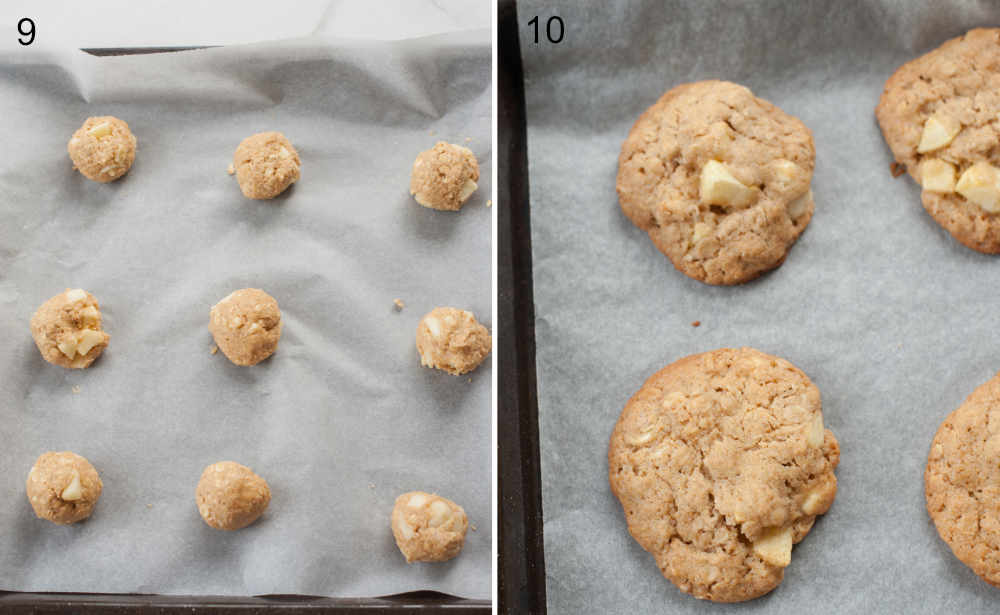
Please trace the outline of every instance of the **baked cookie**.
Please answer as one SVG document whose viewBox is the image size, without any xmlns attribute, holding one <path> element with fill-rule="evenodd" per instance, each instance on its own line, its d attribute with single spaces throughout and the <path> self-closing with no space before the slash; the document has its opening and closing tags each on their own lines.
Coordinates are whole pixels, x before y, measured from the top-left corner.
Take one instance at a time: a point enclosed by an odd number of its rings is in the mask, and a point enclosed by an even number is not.
<svg viewBox="0 0 1000 615">
<path fill-rule="evenodd" d="M 236 149 L 233 160 L 238 182 L 244 196 L 253 199 L 271 199 L 282 193 L 292 184 L 299 180 L 301 162 L 297 152 L 291 143 L 282 133 L 273 131 L 253 135 L 243 140 Z"/>
<path fill-rule="evenodd" d="M 927 508 L 940 536 L 949 546 L 957 558 L 989 584 L 1000 587 L 1000 373 L 973 391 L 961 406 L 950 414 L 941 425 L 932 442 L 925 472 L 925 492 Z"/>
<path fill-rule="evenodd" d="M 928 213 L 965 246 L 984 253 L 1000 253 L 1000 96 L 1000 29 L 975 29 L 900 67 L 888 80 L 876 110 L 876 115 L 884 137 L 895 158 L 922 187 L 921 200 Z"/>
<path fill-rule="evenodd" d="M 468 526 L 467 517 L 462 507 L 445 498 L 424 492 L 416 491 L 402 494 L 396 500 L 391 517 L 391 527 L 398 547 L 409 563 L 416 561 L 429 562 L 445 561 L 454 558 L 462 549 Z"/>
<path fill-rule="evenodd" d="M 113 116 L 89 117 L 72 136 L 68 144 L 67 149 L 75 168 L 87 178 L 100 183 L 110 182 L 123 176 L 131 167 L 135 159 L 136 147 L 136 138 L 131 132 L 127 123 Z"/>
<path fill-rule="evenodd" d="M 612 433 L 608 453 L 610 487 L 622 505 L 630 534 L 654 557 L 663 575 L 688 594 L 718 602 L 742 601 L 761 596 L 778 586 L 791 559 L 792 545 L 806 537 L 817 515 L 827 512 L 835 497 L 837 485 L 834 470 L 840 460 L 837 439 L 824 427 L 819 392 L 806 375 L 787 361 L 750 348 L 716 350 L 683 358 L 652 375 L 626 405 Z"/>
<path fill-rule="evenodd" d="M 421 152 L 415 160 L 411 174 L 410 193 L 420 205 L 438 210 L 455 211 L 460 210 L 476 189 L 479 178 L 479 168 L 478 163 L 472 151 L 465 147 L 444 142 L 438 142 L 432 149 Z"/>
<path fill-rule="evenodd" d="M 810 186 L 815 156 L 812 134 L 802 122 L 739 85 L 722 81 L 702 81 L 673 87 L 639 117 L 621 148 L 616 189 L 622 210 L 633 223 L 648 234 L 656 246 L 682 273 L 708 284 L 725 285 L 743 283 L 781 265 L 788 252 L 811 219 L 814 207 Z"/>
<path fill-rule="evenodd" d="M 250 288 L 235 291 L 217 303 L 210 311 L 209 329 L 218 347 L 228 359 L 236 365 L 247 366 L 254 365 L 270 357 L 276 350 L 282 331 L 281 313 L 277 301 L 263 290 Z"/>
<path fill-rule="evenodd" d="M 477 321 L 472 313 L 452 307 L 438 307 L 423 317 L 418 325 L 416 336 L 416 345 L 421 358 L 421 365 L 440 369 L 454 375 L 461 375 L 476 369 L 491 351 L 491 337 L 488 329 Z"/>
<path fill-rule="evenodd" d="M 26 483 L 26 490 L 29 501 L 37 516 L 57 524 L 66 525 L 80 521 L 89 517 L 101 495 L 103 485 L 96 470 L 88 460 L 72 452 L 47 452 L 39 457 L 30 471 Z"/>
<path fill-rule="evenodd" d="M 196 501 L 199 512 L 206 524 L 216 529 L 225 530 L 234 530 L 244 528 L 258 519 L 268 507 L 271 497 L 270 489 L 266 481 L 247 467 L 232 461 L 221 461 L 205 467 L 196 489 Z"/>
<path fill-rule="evenodd" d="M 49 299 L 39 307 L 30 320 L 30 329 L 34 340 L 43 358 L 50 363 L 67 368 L 85 368 L 90 366 L 108 345 L 110 336 L 102 330 L 102 318 L 96 298 L 84 289 L 69 289 Z"/>
</svg>

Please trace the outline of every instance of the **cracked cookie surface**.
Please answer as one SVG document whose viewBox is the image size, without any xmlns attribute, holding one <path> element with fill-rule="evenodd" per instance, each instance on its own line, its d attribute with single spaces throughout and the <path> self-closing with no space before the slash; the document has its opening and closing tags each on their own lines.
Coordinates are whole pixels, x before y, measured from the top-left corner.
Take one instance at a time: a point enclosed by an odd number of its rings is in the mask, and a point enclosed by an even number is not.
<svg viewBox="0 0 1000 615">
<path fill-rule="evenodd" d="M 989 584 L 1000 587 L 1000 462 L 1000 373 L 974 391 L 959 408 L 954 411 L 943 421 L 932 442 L 925 472 L 925 492 L 927 509 L 941 537 L 949 546 L 957 558 Z"/>
<path fill-rule="evenodd" d="M 750 348 L 716 350 L 683 358 L 652 375 L 626 405 L 612 433 L 608 450 L 609 482 L 624 511 L 630 534 L 654 557 L 663 575 L 682 590 L 699 598 L 723 602 L 748 600 L 769 592 L 780 584 L 794 544 L 805 538 L 817 515 L 827 512 L 836 494 L 837 483 L 834 471 L 839 461 L 839 448 L 833 433 L 823 426 L 819 391 L 804 373 L 787 361 Z"/>
<path fill-rule="evenodd" d="M 815 153 L 811 132 L 801 121 L 737 84 L 721 81 L 702 81 L 678 86 L 668 91 L 638 118 L 622 147 L 616 184 L 621 209 L 634 224 L 647 232 L 658 249 L 684 274 L 708 284 L 739 284 L 781 265 L 788 251 L 811 220 L 814 207 L 810 185 L 814 167 Z"/>
<path fill-rule="evenodd" d="M 975 29 L 900 67 L 888 80 L 876 110 L 876 116 L 885 139 L 895 158 L 922 187 L 921 200 L 926 211 L 962 245 L 984 253 L 1000 253 L 1000 91 L 1000 29 Z"/>
</svg>

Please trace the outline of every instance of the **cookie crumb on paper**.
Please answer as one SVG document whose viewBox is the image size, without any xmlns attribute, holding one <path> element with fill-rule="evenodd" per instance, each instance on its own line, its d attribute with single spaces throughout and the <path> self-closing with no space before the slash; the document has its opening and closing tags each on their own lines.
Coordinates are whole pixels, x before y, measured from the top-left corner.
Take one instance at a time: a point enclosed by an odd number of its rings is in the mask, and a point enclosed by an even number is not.
<svg viewBox="0 0 1000 615">
<path fill-rule="evenodd" d="M 693 327 L 698 327 L 701 325 L 701 321 L 700 320 L 696 320 L 691 323 L 692 328 Z"/>
<path fill-rule="evenodd" d="M 397 298 L 393 300 L 394 307 L 394 311 L 399 312 L 401 312 L 405 306 L 405 304 L 401 299 Z"/>
</svg>

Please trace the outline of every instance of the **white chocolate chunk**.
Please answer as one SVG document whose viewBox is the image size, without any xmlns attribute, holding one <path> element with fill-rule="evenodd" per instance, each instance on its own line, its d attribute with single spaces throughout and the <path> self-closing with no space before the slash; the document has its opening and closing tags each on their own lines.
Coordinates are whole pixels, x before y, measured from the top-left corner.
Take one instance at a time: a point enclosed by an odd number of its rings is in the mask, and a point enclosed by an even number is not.
<svg viewBox="0 0 1000 615">
<path fill-rule="evenodd" d="M 436 500 L 430 504 L 430 511 L 431 515 L 428 523 L 429 527 L 439 527 L 451 518 L 451 511 L 449 506 L 444 502 L 440 500 Z"/>
<path fill-rule="evenodd" d="M 465 182 L 461 188 L 459 195 L 459 201 L 464 203 L 472 194 L 478 187 L 476 183 L 470 179 Z"/>
<path fill-rule="evenodd" d="M 974 164 L 963 172 L 955 187 L 956 191 L 971 202 L 976 204 L 985 210 L 992 213 L 1000 212 L 1000 170 L 986 162 L 982 161 Z"/>
<path fill-rule="evenodd" d="M 284 159 L 290 158 L 291 157 L 291 153 L 283 146 L 281 146 L 279 152 L 279 156 Z"/>
<path fill-rule="evenodd" d="M 817 413 L 810 425 L 807 434 L 807 441 L 810 446 L 817 447 L 821 445 L 825 438 L 825 430 L 821 413 Z"/>
<path fill-rule="evenodd" d="M 109 122 L 103 122 L 94 126 L 88 130 L 88 134 L 98 139 L 112 134 L 112 128 Z"/>
<path fill-rule="evenodd" d="M 803 215 L 813 201 L 813 194 L 811 189 L 806 193 L 788 204 L 788 212 L 791 218 L 795 219 Z"/>
<path fill-rule="evenodd" d="M 400 531 L 404 538 L 408 540 L 414 537 L 415 533 L 414 528 L 405 521 L 400 519 L 399 526 Z"/>
<path fill-rule="evenodd" d="M 787 567 L 790 562 L 793 539 L 791 526 L 783 528 L 773 528 L 766 530 L 758 540 L 752 544 L 754 553 L 764 561 L 774 566 Z"/>
<path fill-rule="evenodd" d="M 693 244 L 697 244 L 705 237 L 711 233 L 712 227 L 705 223 L 699 222 L 694 225 L 691 241 Z"/>
<path fill-rule="evenodd" d="M 77 341 L 74 339 L 67 339 L 58 343 L 57 347 L 67 358 L 72 359 L 76 356 L 77 348 Z"/>
<path fill-rule="evenodd" d="M 803 173 L 803 169 L 798 165 L 791 161 L 786 159 L 779 159 L 772 162 L 771 165 L 775 172 L 775 177 L 780 180 L 786 183 L 790 182 Z"/>
<path fill-rule="evenodd" d="M 407 504 L 408 507 L 417 509 L 422 507 L 427 501 L 427 497 L 424 495 L 419 493 L 411 496 Z"/>
<path fill-rule="evenodd" d="M 936 192 L 949 193 L 954 191 L 956 179 L 956 170 L 953 164 L 937 159 L 927 159 L 920 163 L 920 183 L 925 190 Z"/>
<path fill-rule="evenodd" d="M 439 337 L 442 333 L 441 324 L 439 320 L 433 317 L 429 317 L 424 320 L 427 327 L 433 337 Z"/>
<path fill-rule="evenodd" d="M 733 176 L 725 165 L 715 160 L 709 160 L 702 169 L 700 181 L 700 197 L 703 203 L 727 206 L 743 206 L 749 204 L 753 194 L 753 190 L 740 182 Z"/>
<path fill-rule="evenodd" d="M 917 148 L 917 153 L 924 153 L 938 149 L 949 144 L 961 130 L 961 124 L 956 119 L 939 112 L 929 117 L 925 123 L 920 142 Z"/>
<path fill-rule="evenodd" d="M 81 310 L 81 315 L 85 324 L 89 326 L 95 326 L 98 324 L 100 317 L 98 310 L 93 306 L 88 306 Z"/>
<path fill-rule="evenodd" d="M 645 424 L 636 432 L 627 432 L 624 437 L 626 444 L 633 446 L 640 446 L 649 442 L 655 434 L 656 428 L 656 424 Z"/>
<path fill-rule="evenodd" d="M 104 338 L 101 332 L 89 329 L 85 329 L 80 334 L 78 344 L 76 350 L 81 355 L 86 355 L 93 347 L 98 345 L 104 341 Z"/>
<path fill-rule="evenodd" d="M 817 515 L 820 511 L 820 505 L 823 500 L 823 494 L 818 490 L 808 494 L 803 501 L 802 508 L 803 512 L 809 515 Z"/>
<path fill-rule="evenodd" d="M 72 289 L 66 291 L 66 297 L 67 301 L 71 302 L 75 302 L 83 300 L 88 296 L 85 290 L 79 289 Z"/>
<path fill-rule="evenodd" d="M 65 501 L 76 501 L 82 499 L 82 487 L 79 474 L 75 469 L 73 473 L 73 478 L 69 485 L 62 491 L 60 498 Z"/>
</svg>

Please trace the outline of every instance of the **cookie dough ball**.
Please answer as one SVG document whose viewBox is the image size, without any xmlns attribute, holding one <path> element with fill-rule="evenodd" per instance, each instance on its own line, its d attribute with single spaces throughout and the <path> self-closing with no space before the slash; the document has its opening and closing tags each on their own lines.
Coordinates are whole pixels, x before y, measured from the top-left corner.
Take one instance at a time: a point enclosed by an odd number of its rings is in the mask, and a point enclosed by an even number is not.
<svg viewBox="0 0 1000 615">
<path fill-rule="evenodd" d="M 94 296 L 82 289 L 68 289 L 42 304 L 31 318 L 30 329 L 35 342 L 44 359 L 53 364 L 68 368 L 85 368 L 90 366 L 108 345 L 110 336 L 101 329 L 102 319 L 98 303 Z"/>
<path fill-rule="evenodd" d="M 80 521 L 90 516 L 101 494 L 103 485 L 96 470 L 88 460 L 72 452 L 46 452 L 38 458 L 28 475 L 26 483 L 26 490 L 29 501 L 37 516 L 57 524 L 66 525 Z"/>
<path fill-rule="evenodd" d="M 921 199 L 924 209 L 961 244 L 983 253 L 1000 253 L 1000 136 L 996 120 L 1000 112 L 1000 28 L 972 30 L 901 66 L 888 80 L 876 110 L 876 115 L 884 137 L 896 160 L 921 187 Z"/>
<path fill-rule="evenodd" d="M 136 138 L 131 132 L 126 122 L 113 116 L 89 117 L 73 135 L 68 143 L 67 150 L 75 168 L 89 179 L 102 183 L 114 181 L 128 172 L 134 162 L 136 150 Z"/>
<path fill-rule="evenodd" d="M 228 530 L 235 530 L 243 528 L 253 523 L 264 513 L 271 499 L 270 489 L 266 481 L 247 467 L 232 461 L 224 461 L 206 466 L 196 489 L 196 501 L 199 512 L 206 523 L 215 529 Z"/>
<path fill-rule="evenodd" d="M 443 370 L 454 375 L 462 375 L 477 368 L 491 351 L 491 336 L 486 327 L 479 323 L 471 312 L 451 307 L 438 307 L 423 317 L 418 326 L 416 334 L 416 345 L 421 358 L 422 365 Z"/>
<path fill-rule="evenodd" d="M 263 290 L 250 288 L 235 291 L 220 301 L 211 309 L 209 328 L 217 345 L 224 355 L 237 365 L 246 366 L 254 365 L 270 357 L 276 350 L 282 331 L 281 313 L 277 301 Z"/>
<path fill-rule="evenodd" d="M 926 506 L 939 534 L 959 560 L 990 585 L 1000 587 L 1000 373 L 973 391 L 961 406 L 945 418 L 933 439 L 928 457 L 925 473 Z"/>
<path fill-rule="evenodd" d="M 443 497 L 419 491 L 400 494 L 395 503 L 391 518 L 391 527 L 398 547 L 409 563 L 416 561 L 429 562 L 445 561 L 454 558 L 462 549 L 468 526 L 468 520 L 463 508 Z"/>
<path fill-rule="evenodd" d="M 253 199 L 271 199 L 282 193 L 292 184 L 299 180 L 301 162 L 297 152 L 291 143 L 282 133 L 272 131 L 253 135 L 243 140 L 235 151 L 233 163 L 242 193 L 247 197 Z"/>
<path fill-rule="evenodd" d="M 432 149 L 421 152 L 417 157 L 414 163 L 411 176 L 410 193 L 420 205 L 438 210 L 455 211 L 460 210 L 476 189 L 479 178 L 479 168 L 478 163 L 472 151 L 465 147 L 444 142 L 438 142 Z"/>
<path fill-rule="evenodd" d="M 828 511 L 836 495 L 837 482 L 834 471 L 839 461 L 839 446 L 832 432 L 824 427 L 819 391 L 804 373 L 785 360 L 750 348 L 718 350 L 685 357 L 655 373 L 628 401 L 612 433 L 608 449 L 609 479 L 612 491 L 620 502 L 630 535 L 654 557 L 660 571 L 681 590 L 696 597 L 721 602 L 747 601 L 770 591 L 782 582 L 784 570 L 790 563 L 794 544 L 805 538 L 817 516 Z"/>
<path fill-rule="evenodd" d="M 810 187 L 816 156 L 811 133 L 802 122 L 738 84 L 721 81 L 704 81 L 680 85 L 667 92 L 637 119 L 621 149 L 616 187 L 622 212 L 650 237 L 656 247 L 685 275 L 711 285 L 728 285 L 743 283 L 781 265 L 789 251 L 811 219 L 815 207 Z"/>
</svg>

